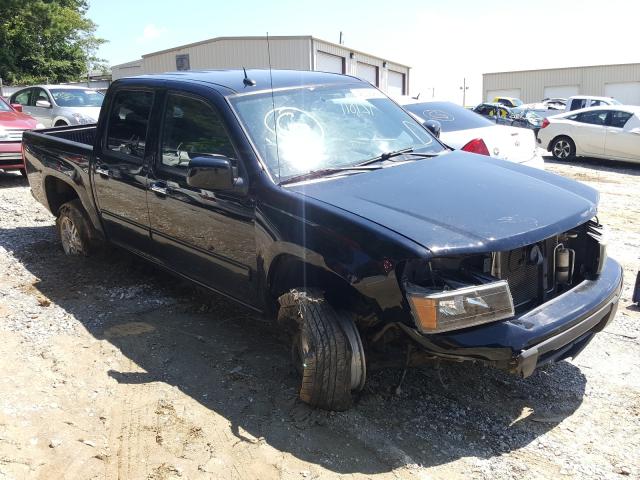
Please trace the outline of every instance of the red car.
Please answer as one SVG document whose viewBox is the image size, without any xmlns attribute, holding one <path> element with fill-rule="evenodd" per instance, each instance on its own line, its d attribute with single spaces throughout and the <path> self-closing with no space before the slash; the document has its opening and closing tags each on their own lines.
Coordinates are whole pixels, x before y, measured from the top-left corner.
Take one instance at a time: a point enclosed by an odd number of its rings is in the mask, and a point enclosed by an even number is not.
<svg viewBox="0 0 640 480">
<path fill-rule="evenodd" d="M 37 128 L 44 128 L 34 118 L 22 112 L 22 105 L 10 105 L 0 96 L 0 170 L 8 171 L 13 170 L 18 170 L 25 176 L 25 168 L 21 150 L 22 135 L 25 130 L 29 130 Z"/>
</svg>

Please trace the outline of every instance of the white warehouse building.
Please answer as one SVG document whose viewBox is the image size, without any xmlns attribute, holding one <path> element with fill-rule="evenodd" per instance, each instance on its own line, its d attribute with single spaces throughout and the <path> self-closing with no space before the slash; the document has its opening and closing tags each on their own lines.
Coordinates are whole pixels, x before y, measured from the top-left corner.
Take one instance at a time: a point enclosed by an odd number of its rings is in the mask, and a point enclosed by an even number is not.
<svg viewBox="0 0 640 480">
<path fill-rule="evenodd" d="M 353 75 L 368 81 L 390 95 L 408 95 L 410 67 L 397 62 L 309 36 L 270 36 L 268 45 L 266 36 L 253 36 L 251 37 L 219 37 L 143 55 L 141 59 L 113 66 L 112 71 L 113 80 L 124 77 L 180 70 L 230 69 L 243 68 L 269 68 L 269 55 L 271 59 L 271 67 L 275 69 L 311 70 Z"/>
<path fill-rule="evenodd" d="M 640 105 L 640 63 L 628 64 L 605 65 L 521 71 L 490 73 L 483 74 L 483 98 L 487 101 L 491 101 L 497 96 L 519 97 L 526 103 L 538 102 L 544 98 L 567 98 L 574 95 L 588 95 L 612 97 L 624 104 L 635 105 Z"/>
</svg>

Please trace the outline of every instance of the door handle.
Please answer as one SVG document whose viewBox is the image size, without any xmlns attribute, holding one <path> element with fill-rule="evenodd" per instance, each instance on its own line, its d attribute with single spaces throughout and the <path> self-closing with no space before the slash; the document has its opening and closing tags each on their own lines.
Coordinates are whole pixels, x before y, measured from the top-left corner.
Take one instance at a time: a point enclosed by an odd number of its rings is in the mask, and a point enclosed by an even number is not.
<svg viewBox="0 0 640 480">
<path fill-rule="evenodd" d="M 110 171 L 107 169 L 99 167 L 96 167 L 95 170 L 96 173 L 100 175 L 105 177 L 109 177 L 110 175 Z"/>
<path fill-rule="evenodd" d="M 167 195 L 168 190 L 165 184 L 163 183 L 152 183 L 150 186 L 150 190 L 157 194 L 162 195 Z"/>
</svg>

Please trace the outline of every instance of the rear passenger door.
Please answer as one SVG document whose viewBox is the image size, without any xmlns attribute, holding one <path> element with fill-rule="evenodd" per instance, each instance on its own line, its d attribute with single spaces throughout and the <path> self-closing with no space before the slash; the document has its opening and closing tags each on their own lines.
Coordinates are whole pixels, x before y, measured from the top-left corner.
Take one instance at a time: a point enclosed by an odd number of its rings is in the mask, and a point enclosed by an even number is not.
<svg viewBox="0 0 640 480">
<path fill-rule="evenodd" d="M 573 137 L 579 154 L 602 156 L 604 155 L 604 148 L 606 132 L 605 122 L 608 114 L 607 110 L 597 110 L 582 112 L 577 115 L 575 121 L 579 123 L 574 130 Z"/>
<path fill-rule="evenodd" d="M 186 176 L 191 158 L 222 155 L 230 159 L 245 187 L 248 181 L 238 154 L 226 129 L 220 111 L 206 99 L 190 93 L 169 91 L 165 96 L 159 142 L 159 151 L 150 174 L 148 198 L 151 232 L 155 256 L 170 268 L 214 289 L 249 304 L 256 304 L 256 251 L 254 221 L 254 205 L 245 188 L 220 191 L 210 191 L 192 187 L 187 184 Z"/>
<path fill-rule="evenodd" d="M 95 159 L 92 175 L 96 202 L 101 215 L 106 233 L 110 240 L 142 254 L 149 253 L 149 223 L 146 194 L 148 166 L 156 151 L 150 144 L 154 138 L 150 123 L 155 93 L 152 89 L 132 88 L 118 89 L 110 99 L 108 116 L 102 130 L 104 134 L 95 150 Z"/>
</svg>

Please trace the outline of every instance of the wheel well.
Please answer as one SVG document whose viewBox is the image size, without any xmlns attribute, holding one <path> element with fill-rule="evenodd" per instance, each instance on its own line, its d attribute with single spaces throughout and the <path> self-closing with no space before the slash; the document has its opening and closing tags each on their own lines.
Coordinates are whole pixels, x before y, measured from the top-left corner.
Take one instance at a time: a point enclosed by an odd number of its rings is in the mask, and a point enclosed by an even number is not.
<svg viewBox="0 0 640 480">
<path fill-rule="evenodd" d="M 270 269 L 268 280 L 269 301 L 275 313 L 277 309 L 277 298 L 294 288 L 311 288 L 323 291 L 326 299 L 335 308 L 345 309 L 352 312 L 363 313 L 367 311 L 371 311 L 371 307 L 361 294 L 346 281 L 337 275 L 311 264 L 307 263 L 300 259 L 289 255 L 282 255 L 275 260 Z"/>
<path fill-rule="evenodd" d="M 549 143 L 548 148 L 547 146 L 547 151 L 551 151 L 553 144 L 560 138 L 566 138 L 574 144 L 575 147 L 575 142 L 569 136 L 565 134 L 560 134 L 562 135 L 558 135 L 552 139 Z"/>
<path fill-rule="evenodd" d="M 55 177 L 50 176 L 45 179 L 45 190 L 48 204 L 51 212 L 57 216 L 60 206 L 69 201 L 79 198 L 78 194 L 73 187 L 61 180 Z"/>
<path fill-rule="evenodd" d="M 57 127 L 62 126 L 66 126 L 69 124 L 65 121 L 63 120 L 59 120 L 55 122 L 54 126 Z"/>
</svg>

